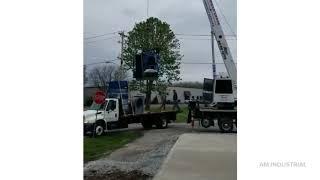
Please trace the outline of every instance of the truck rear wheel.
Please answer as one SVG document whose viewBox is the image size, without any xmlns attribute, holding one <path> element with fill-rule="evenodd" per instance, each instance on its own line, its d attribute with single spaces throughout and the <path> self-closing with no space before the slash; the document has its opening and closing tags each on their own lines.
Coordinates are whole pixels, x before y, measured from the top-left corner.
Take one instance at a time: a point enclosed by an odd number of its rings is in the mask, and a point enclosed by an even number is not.
<svg viewBox="0 0 320 180">
<path fill-rule="evenodd" d="M 159 118 L 161 119 L 157 121 L 156 126 L 158 129 L 162 129 L 167 128 L 168 124 L 167 120 L 164 118 Z"/>
<path fill-rule="evenodd" d="M 209 119 L 201 119 L 201 123 L 202 127 L 207 128 L 209 128 L 211 124 Z"/>
<path fill-rule="evenodd" d="M 233 121 L 228 119 L 229 118 L 222 118 L 224 119 L 220 119 L 218 123 L 219 127 L 219 128 L 221 131 L 222 132 L 232 132 L 233 128 Z"/>
<path fill-rule="evenodd" d="M 141 123 L 144 129 L 151 129 L 152 127 L 152 123 L 149 121 L 142 121 Z"/>
</svg>

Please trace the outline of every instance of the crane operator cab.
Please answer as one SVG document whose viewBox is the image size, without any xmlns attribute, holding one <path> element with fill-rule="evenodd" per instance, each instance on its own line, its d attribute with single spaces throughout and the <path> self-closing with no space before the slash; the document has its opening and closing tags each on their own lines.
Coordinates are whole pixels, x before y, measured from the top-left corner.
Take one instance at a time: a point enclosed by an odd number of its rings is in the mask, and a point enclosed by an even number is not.
<svg viewBox="0 0 320 180">
<path fill-rule="evenodd" d="M 216 78 L 214 83 L 213 101 L 213 105 L 220 109 L 234 109 L 236 100 L 233 90 L 233 84 L 232 79 L 231 79 L 228 77 L 218 77 L 220 78 Z"/>
</svg>

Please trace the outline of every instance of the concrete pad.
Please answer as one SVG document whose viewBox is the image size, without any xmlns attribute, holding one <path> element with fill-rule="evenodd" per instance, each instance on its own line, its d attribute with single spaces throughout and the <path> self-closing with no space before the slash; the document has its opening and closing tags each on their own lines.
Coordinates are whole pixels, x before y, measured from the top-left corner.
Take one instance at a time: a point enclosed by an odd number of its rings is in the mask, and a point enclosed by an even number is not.
<svg viewBox="0 0 320 180">
<path fill-rule="evenodd" d="M 154 180 L 169 180 L 174 179 L 193 180 L 195 179 L 200 180 L 204 179 L 217 180 L 236 180 L 237 176 L 237 139 L 236 134 L 212 134 L 208 133 L 196 134 L 187 133 L 180 136 L 176 143 L 171 150 L 163 164 L 160 171 L 154 178 Z"/>
</svg>

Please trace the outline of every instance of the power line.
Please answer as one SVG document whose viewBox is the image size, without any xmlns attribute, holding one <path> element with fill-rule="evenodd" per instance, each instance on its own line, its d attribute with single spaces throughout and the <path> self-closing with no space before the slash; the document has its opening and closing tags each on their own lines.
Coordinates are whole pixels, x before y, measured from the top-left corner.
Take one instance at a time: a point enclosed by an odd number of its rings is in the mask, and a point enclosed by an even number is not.
<svg viewBox="0 0 320 180">
<path fill-rule="evenodd" d="M 181 64 L 190 65 L 203 65 L 212 64 L 212 62 L 192 62 L 188 61 L 190 62 L 180 62 Z M 112 62 L 117 60 L 119 59 L 115 59 L 113 60 L 109 60 L 98 62 L 86 64 L 83 65 L 86 66 L 101 64 L 107 64 L 111 63 L 116 64 Z M 220 64 L 218 65 L 223 65 L 226 63 L 214 63 L 217 65 Z M 237 64 L 236 62 L 235 64 Z"/>
<path fill-rule="evenodd" d="M 112 61 L 116 61 L 119 59 L 115 59 L 111 60 L 107 60 L 93 63 L 86 64 L 83 66 L 87 66 L 99 64 L 106 64 L 114 62 Z M 185 62 L 179 62 L 182 64 L 212 64 L 212 62 L 201 62 L 191 61 L 187 61 Z M 225 64 L 222 62 L 220 63 L 214 63 L 217 64 Z M 235 64 L 237 64 L 236 62 Z"/>
<path fill-rule="evenodd" d="M 113 36 L 108 38 L 102 39 L 100 39 L 92 41 L 84 42 L 87 44 L 94 43 L 95 42 L 107 40 L 112 39 L 117 37 L 119 36 Z M 202 39 L 198 38 L 200 39 L 192 38 L 179 38 L 177 39 L 186 40 L 212 40 L 210 39 Z M 225 40 L 238 40 L 235 38 L 228 38 Z"/>
<path fill-rule="evenodd" d="M 211 37 L 211 35 L 209 34 L 187 34 L 181 33 L 177 33 L 174 35 L 181 36 L 194 36 L 207 37 Z M 87 40 L 94 39 L 96 38 L 105 36 L 113 34 L 120 33 L 117 31 L 115 32 L 107 33 L 99 35 L 88 37 L 83 39 Z M 95 42 L 97 41 L 110 39 L 114 37 L 117 37 L 115 36 L 112 37 L 104 39 L 99 39 L 94 41 L 90 41 L 87 43 Z M 227 37 L 236 37 L 236 35 L 224 35 Z"/>
<path fill-rule="evenodd" d="M 99 64 L 105 64 L 114 63 L 112 62 L 117 60 L 119 59 L 114 59 L 112 60 L 107 60 L 93 63 L 85 64 L 83 65 L 86 66 L 87 66 Z"/>
<path fill-rule="evenodd" d="M 212 64 L 212 62 L 181 62 L 181 64 L 189 64 L 193 65 L 198 64 Z M 214 63 L 217 64 L 226 64 L 224 63 Z M 237 64 L 236 62 L 235 64 Z"/>
<path fill-rule="evenodd" d="M 191 34 L 179 33 L 175 33 L 175 35 L 180 36 L 207 36 L 211 37 L 211 35 L 209 34 Z M 85 38 L 83 39 L 90 39 L 99 37 L 108 35 L 113 34 L 119 33 L 119 31 L 115 31 L 117 32 L 108 33 L 94 36 Z M 229 36 L 236 37 L 236 35 L 226 35 L 224 36 Z"/>
<path fill-rule="evenodd" d="M 116 34 L 117 32 L 118 31 L 115 32 L 107 33 L 99 35 L 88 37 L 83 38 L 86 39 L 84 40 L 93 39 L 99 37 L 106 36 L 107 35 Z"/>
<path fill-rule="evenodd" d="M 209 34 L 189 34 L 177 33 L 174 35 L 181 36 L 206 36 L 211 37 L 211 35 Z M 236 35 L 223 35 L 225 36 L 236 37 Z"/>
<path fill-rule="evenodd" d="M 114 36 L 107 38 L 103 39 L 99 39 L 94 41 L 84 42 L 87 44 L 99 41 L 108 40 L 119 36 Z"/>
<path fill-rule="evenodd" d="M 211 42 L 211 39 L 203 39 L 189 38 L 177 38 L 180 40 L 210 40 Z M 229 38 L 225 40 L 232 40 L 236 41 L 238 39 L 232 39 Z"/>
</svg>

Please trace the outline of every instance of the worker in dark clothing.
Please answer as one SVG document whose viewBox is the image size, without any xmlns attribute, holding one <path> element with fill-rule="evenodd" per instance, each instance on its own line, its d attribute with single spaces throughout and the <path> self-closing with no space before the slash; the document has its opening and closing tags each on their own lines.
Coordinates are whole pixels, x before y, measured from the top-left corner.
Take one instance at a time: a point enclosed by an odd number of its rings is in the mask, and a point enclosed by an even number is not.
<svg viewBox="0 0 320 180">
<path fill-rule="evenodd" d="M 192 112 L 195 111 L 196 105 L 196 101 L 195 101 L 193 96 L 192 95 L 192 99 L 193 100 L 189 101 L 188 106 L 188 110 L 189 110 L 188 114 L 187 123 L 191 123 L 192 119 L 191 120 L 192 116 Z"/>
<path fill-rule="evenodd" d="M 180 112 L 180 108 L 178 104 L 178 97 L 176 91 L 177 90 L 173 90 L 173 109 L 174 111 L 176 107 L 178 110 L 178 112 Z"/>
</svg>

